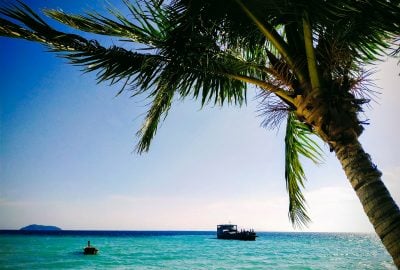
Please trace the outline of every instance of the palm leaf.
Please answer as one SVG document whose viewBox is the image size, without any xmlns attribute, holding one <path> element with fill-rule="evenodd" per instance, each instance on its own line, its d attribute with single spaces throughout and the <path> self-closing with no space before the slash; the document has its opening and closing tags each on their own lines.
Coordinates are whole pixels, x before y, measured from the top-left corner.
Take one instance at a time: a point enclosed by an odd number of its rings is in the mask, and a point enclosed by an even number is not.
<svg viewBox="0 0 400 270">
<path fill-rule="evenodd" d="M 302 165 L 300 161 L 300 156 L 306 157 L 315 163 L 321 162 L 322 150 L 310 137 L 312 133 L 307 126 L 296 119 L 296 118 L 293 112 L 288 113 L 285 141 L 285 172 L 286 186 L 289 197 L 289 209 L 288 216 L 294 227 L 300 227 L 305 226 L 309 223 L 310 219 L 307 213 L 304 195 L 303 195 L 302 190 L 304 186 L 306 178 Z"/>
<path fill-rule="evenodd" d="M 136 147 L 136 151 L 139 153 L 147 152 L 149 150 L 150 144 L 152 140 L 156 133 L 159 123 L 161 120 L 162 116 L 166 117 L 171 106 L 174 93 L 174 88 L 170 84 L 171 81 L 169 81 L 164 84 L 158 84 L 158 88 L 154 92 L 154 98 L 149 110 L 148 111 L 142 126 L 140 130 L 136 133 L 139 138 L 139 141 Z"/>
<path fill-rule="evenodd" d="M 130 6 L 131 12 L 137 12 L 136 17 L 142 20 L 141 27 L 133 26 L 117 15 L 122 24 L 107 19 L 101 16 L 96 18 L 94 14 L 86 16 L 69 15 L 58 11 L 47 11 L 47 15 L 79 29 L 96 33 L 117 34 L 116 32 L 110 32 L 112 28 L 124 30 L 123 36 L 128 37 L 128 33 L 135 33 L 137 42 L 142 42 L 149 46 L 158 46 L 150 54 L 140 53 L 115 46 L 105 48 L 96 41 L 90 41 L 78 35 L 57 31 L 46 23 L 41 18 L 25 5 L 3 8 L 0 11 L 3 15 L 20 22 L 24 26 L 2 19 L 3 23 L 0 29 L 0 34 L 18 38 L 22 38 L 40 42 L 67 59 L 73 64 L 81 66 L 85 72 L 97 72 L 97 78 L 99 82 L 108 81 L 115 83 L 122 80 L 134 90 L 134 95 L 150 91 L 149 98 L 153 98 L 153 102 L 142 128 L 138 133 L 140 140 L 137 148 L 138 152 L 147 151 L 162 115 L 166 115 L 172 99 L 173 91 L 179 93 L 181 97 L 192 96 L 196 98 L 200 97 L 202 105 L 209 102 L 222 105 L 226 102 L 240 105 L 244 103 L 246 96 L 245 92 L 247 75 L 254 75 L 265 78 L 257 63 L 250 63 L 244 59 L 225 52 L 220 49 L 209 35 L 202 36 L 197 39 L 185 39 L 185 35 L 177 35 L 178 29 L 169 27 L 165 28 L 164 21 L 159 17 L 166 18 L 169 14 L 163 14 L 159 16 L 152 11 L 153 16 L 143 16 L 143 9 L 136 9 Z M 252 79 L 256 83 L 262 83 L 263 87 L 274 87 L 263 80 Z M 194 33 L 183 33 L 189 35 Z"/>
<path fill-rule="evenodd" d="M 144 7 L 138 6 L 136 7 L 128 1 L 124 0 L 125 5 L 127 6 L 133 16 L 133 20 L 129 20 L 116 9 L 114 8 L 108 8 L 109 13 L 113 15 L 115 19 L 108 18 L 96 12 L 88 12 L 84 15 L 80 15 L 68 14 L 60 10 L 45 10 L 44 13 L 48 16 L 64 24 L 79 30 L 102 35 L 113 36 L 126 40 L 127 39 L 151 47 L 156 47 L 158 43 L 162 41 L 164 32 L 170 27 L 170 21 L 168 16 L 172 15 L 166 12 L 159 6 L 155 6 L 145 2 Z"/>
</svg>

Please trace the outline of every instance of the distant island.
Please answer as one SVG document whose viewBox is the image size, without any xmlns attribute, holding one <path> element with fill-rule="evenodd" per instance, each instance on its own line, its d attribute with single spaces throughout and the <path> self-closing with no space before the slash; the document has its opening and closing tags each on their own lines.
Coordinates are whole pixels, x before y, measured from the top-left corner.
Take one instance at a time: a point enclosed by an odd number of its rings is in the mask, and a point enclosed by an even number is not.
<svg viewBox="0 0 400 270">
<path fill-rule="evenodd" d="M 20 230 L 27 231 L 61 231 L 62 229 L 58 227 L 54 226 L 40 225 L 34 224 L 30 224 L 32 225 L 29 225 L 20 229 Z"/>
</svg>

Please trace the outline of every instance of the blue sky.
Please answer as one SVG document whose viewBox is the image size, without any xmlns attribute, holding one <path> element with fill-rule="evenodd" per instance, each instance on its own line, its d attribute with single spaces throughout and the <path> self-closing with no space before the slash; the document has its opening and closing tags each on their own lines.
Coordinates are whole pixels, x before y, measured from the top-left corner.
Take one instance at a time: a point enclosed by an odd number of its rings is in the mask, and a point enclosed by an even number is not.
<svg viewBox="0 0 400 270">
<path fill-rule="evenodd" d="M 140 126 L 147 102 L 141 98 L 130 98 L 128 93 L 115 97 L 120 87 L 95 83 L 95 74 L 82 74 L 78 67 L 65 64 L 65 60 L 45 51 L 40 45 L 25 41 L 0 38 L 1 121 L 0 125 L 0 229 L 16 229 L 32 223 L 57 225 L 65 229 L 214 229 L 216 224 L 230 221 L 239 225 L 267 231 L 293 231 L 287 217 L 288 201 L 284 183 L 283 130 L 267 130 L 260 127 L 262 118 L 258 117 L 255 90 L 249 90 L 249 102 L 245 107 L 219 107 L 207 106 L 201 110 L 199 102 L 189 99 L 183 101 L 177 100 L 154 140 L 149 153 L 140 156 L 133 152 L 137 141 L 135 135 Z M 318 166 L 305 163 L 308 180 L 305 193 L 313 221 L 307 231 L 373 231 L 336 158 L 325 148 L 325 163 Z M 375 66 L 377 72 L 372 76 L 382 93 L 363 116 L 371 122 L 360 139 L 365 149 L 383 172 L 383 179 L 396 201 L 400 203 L 400 160 L 397 152 L 400 147 L 397 137 L 399 133 L 397 101 L 400 97 L 397 89 L 400 84 L 399 67 L 394 59 Z M 82 6 L 76 1 L 25 1 L 34 7 L 61 7 L 67 11 L 88 10 L 89 4 Z M 101 8 L 106 5 L 100 1 L 90 1 L 90 8 Z"/>
</svg>

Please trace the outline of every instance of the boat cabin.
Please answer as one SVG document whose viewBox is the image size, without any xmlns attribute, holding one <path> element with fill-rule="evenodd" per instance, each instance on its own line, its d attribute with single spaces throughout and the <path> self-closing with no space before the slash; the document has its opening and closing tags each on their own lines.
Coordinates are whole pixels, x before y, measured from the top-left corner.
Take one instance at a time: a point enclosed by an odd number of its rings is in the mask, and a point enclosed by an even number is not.
<svg viewBox="0 0 400 270">
<path fill-rule="evenodd" d="M 221 225 L 217 225 L 217 235 L 228 234 L 237 233 L 237 225 L 227 224 L 223 224 Z"/>
</svg>

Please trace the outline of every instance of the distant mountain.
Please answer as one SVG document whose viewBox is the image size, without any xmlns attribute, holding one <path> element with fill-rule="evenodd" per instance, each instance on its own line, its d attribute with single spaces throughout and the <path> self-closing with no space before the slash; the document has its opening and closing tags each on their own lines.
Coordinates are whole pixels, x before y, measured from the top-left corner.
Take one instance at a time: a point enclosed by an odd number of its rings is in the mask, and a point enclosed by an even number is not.
<svg viewBox="0 0 400 270">
<path fill-rule="evenodd" d="M 57 231 L 62 230 L 61 228 L 54 226 L 39 225 L 35 224 L 30 224 L 32 225 L 29 225 L 20 229 L 20 230 L 31 231 Z"/>
</svg>

